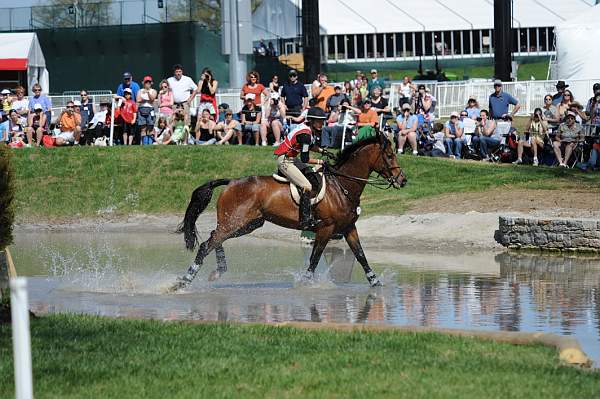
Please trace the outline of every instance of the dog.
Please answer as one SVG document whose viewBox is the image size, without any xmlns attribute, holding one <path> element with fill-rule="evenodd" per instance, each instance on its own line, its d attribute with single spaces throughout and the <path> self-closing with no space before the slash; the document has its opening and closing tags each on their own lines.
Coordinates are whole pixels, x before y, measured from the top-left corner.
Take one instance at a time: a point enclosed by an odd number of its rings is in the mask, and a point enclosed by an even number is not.
<svg viewBox="0 0 600 399">
<path fill-rule="evenodd" d="M 101 146 L 106 147 L 108 144 L 108 138 L 104 136 L 103 136 L 95 139 L 93 145 L 96 146 Z"/>
</svg>

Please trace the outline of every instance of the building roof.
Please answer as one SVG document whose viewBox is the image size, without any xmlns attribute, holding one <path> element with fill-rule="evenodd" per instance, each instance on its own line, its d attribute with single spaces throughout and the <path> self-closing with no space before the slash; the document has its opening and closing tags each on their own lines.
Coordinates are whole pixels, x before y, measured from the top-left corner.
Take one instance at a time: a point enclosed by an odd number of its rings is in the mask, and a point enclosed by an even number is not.
<svg viewBox="0 0 600 399">
<path fill-rule="evenodd" d="M 347 34 L 380 33 L 489 29 L 494 28 L 493 0 L 350 0 L 319 0 L 319 15 L 322 34 L 332 35 Z M 518 28 L 555 26 L 574 17 L 583 16 L 595 5 L 595 0 L 513 0 L 513 27 Z M 264 0 L 257 11 L 273 2 L 278 4 L 282 0 Z M 302 2 L 294 0 L 284 0 L 296 7 Z M 252 21 L 255 27 L 265 23 L 256 18 Z M 280 35 L 271 31 L 277 37 L 289 37 L 289 31 Z M 261 20 L 266 14 L 260 12 Z"/>
</svg>

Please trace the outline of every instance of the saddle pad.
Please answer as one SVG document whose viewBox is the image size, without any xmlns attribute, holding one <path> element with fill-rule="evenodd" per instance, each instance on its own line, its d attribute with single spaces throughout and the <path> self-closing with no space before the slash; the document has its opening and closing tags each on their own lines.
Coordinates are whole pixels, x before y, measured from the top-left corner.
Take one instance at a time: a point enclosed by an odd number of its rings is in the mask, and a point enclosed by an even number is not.
<svg viewBox="0 0 600 399">
<path fill-rule="evenodd" d="M 278 174 L 273 174 L 272 177 L 277 181 L 283 183 L 289 183 L 290 189 L 290 193 L 294 202 L 299 205 L 300 198 L 300 194 L 297 186 L 289 181 L 287 178 Z M 311 205 L 317 204 L 324 198 L 326 189 L 326 181 L 323 173 L 320 172 L 316 174 L 321 180 L 321 186 L 319 191 L 315 197 L 311 198 Z"/>
</svg>

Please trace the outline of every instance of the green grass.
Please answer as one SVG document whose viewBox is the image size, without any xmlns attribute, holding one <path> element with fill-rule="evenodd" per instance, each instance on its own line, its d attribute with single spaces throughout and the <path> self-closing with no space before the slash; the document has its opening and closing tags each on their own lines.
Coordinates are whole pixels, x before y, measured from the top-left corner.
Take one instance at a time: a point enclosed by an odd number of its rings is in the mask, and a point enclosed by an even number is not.
<svg viewBox="0 0 600 399">
<path fill-rule="evenodd" d="M 33 377 L 36 398 L 367 398 L 375 397 L 392 398 L 591 398 L 600 395 L 600 373 L 559 365 L 555 349 L 539 346 L 516 346 L 472 339 L 458 338 L 429 333 L 411 334 L 392 332 L 356 332 L 312 331 L 266 326 L 250 326 L 223 324 L 197 325 L 151 321 L 124 321 L 85 316 L 54 315 L 32 320 Z M 14 398 L 13 387 L 11 335 L 8 324 L 0 327 L 0 398 Z"/>
<path fill-rule="evenodd" d="M 158 215 L 184 212 L 192 191 L 207 180 L 226 177 L 232 178 L 255 174 L 270 175 L 277 167 L 270 148 L 227 146 L 220 147 L 178 146 L 158 147 L 154 146 L 105 148 L 89 147 L 16 150 L 13 158 L 16 177 L 16 210 L 19 221 L 46 219 L 73 219 L 103 215 L 120 216 L 141 213 Z M 600 190 L 600 174 L 555 168 L 502 165 L 428 158 L 405 155 L 398 159 L 409 180 L 407 187 L 400 190 L 380 190 L 368 186 L 363 195 L 361 204 L 366 215 L 376 213 L 402 214 L 414 201 L 450 192 L 482 191 L 495 187 L 549 189 L 580 188 L 590 190 Z"/>
</svg>

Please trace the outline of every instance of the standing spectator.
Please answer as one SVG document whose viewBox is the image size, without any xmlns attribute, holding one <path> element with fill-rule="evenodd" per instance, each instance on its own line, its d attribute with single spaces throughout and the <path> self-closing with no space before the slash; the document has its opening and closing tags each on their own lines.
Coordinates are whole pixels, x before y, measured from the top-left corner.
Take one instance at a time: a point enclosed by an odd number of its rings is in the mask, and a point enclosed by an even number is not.
<svg viewBox="0 0 600 399">
<path fill-rule="evenodd" d="M 24 98 L 25 89 L 21 86 L 17 86 L 15 89 L 16 99 L 13 99 L 12 106 L 22 118 L 27 118 L 29 113 L 29 101 Z"/>
<path fill-rule="evenodd" d="M 295 69 L 290 70 L 288 75 L 289 79 L 288 82 L 284 83 L 281 93 L 281 97 L 282 97 L 286 107 L 286 114 L 291 115 L 298 116 L 308 104 L 308 93 L 305 86 L 298 81 L 298 74 Z"/>
<path fill-rule="evenodd" d="M 334 94 L 335 91 L 333 86 L 328 85 L 328 76 L 324 73 L 320 73 L 315 81 L 314 80 L 311 86 L 311 92 L 315 106 L 320 108 L 324 111 L 328 111 L 327 108 L 327 102 L 330 96 Z"/>
<path fill-rule="evenodd" d="M 47 124 L 49 124 L 51 120 L 52 116 L 52 105 L 50 100 L 47 96 L 42 94 L 42 87 L 37 83 L 32 86 L 32 90 L 34 94 L 33 96 L 29 96 L 29 109 L 32 110 L 35 104 L 41 104 L 43 111 L 46 115 Z M 45 127 L 48 128 L 48 126 Z"/>
<path fill-rule="evenodd" d="M 269 87 L 270 93 L 279 93 L 280 90 L 279 79 L 278 75 L 273 75 L 271 82 L 269 83 Z"/>
<path fill-rule="evenodd" d="M 402 113 L 398 116 L 396 120 L 398 128 L 398 154 L 403 154 L 405 144 L 407 139 L 411 147 L 413 155 L 418 155 L 417 146 L 417 136 L 416 132 L 418 125 L 418 117 L 412 113 L 410 104 L 406 103 L 402 105 Z"/>
<path fill-rule="evenodd" d="M 95 108 L 93 102 L 89 98 L 88 94 L 86 90 L 82 90 L 80 93 L 81 102 L 80 100 L 79 110 L 81 117 L 81 140 L 82 144 L 91 144 L 92 142 L 91 134 L 87 134 L 88 127 L 89 123 L 93 120 L 95 112 Z"/>
<path fill-rule="evenodd" d="M 260 132 L 261 136 L 261 144 L 266 147 L 267 143 L 267 139 L 268 129 L 270 128 L 273 134 L 275 141 L 273 146 L 279 146 L 281 143 L 281 133 L 283 129 L 283 124 L 285 117 L 285 107 L 280 100 L 279 93 L 275 92 L 270 94 L 271 99 L 266 104 L 264 109 Z"/>
<path fill-rule="evenodd" d="M 398 106 L 402 107 L 402 105 L 406 103 L 410 104 L 416 90 L 415 85 L 411 81 L 411 80 L 408 76 L 404 76 L 402 82 L 399 86 L 398 90 L 399 102 Z"/>
<path fill-rule="evenodd" d="M 352 88 L 356 88 L 360 85 L 358 84 L 362 84 L 362 79 L 363 75 L 362 71 L 358 70 L 357 70 L 355 74 L 355 79 L 351 80 L 351 81 Z"/>
<path fill-rule="evenodd" d="M 502 82 L 499 80 L 494 80 L 494 90 L 496 91 L 489 96 L 489 105 L 490 117 L 495 120 L 502 119 L 504 115 L 509 114 L 509 105 L 513 105 L 514 107 L 511 113 L 510 112 L 511 117 L 515 115 L 520 108 L 519 102 L 513 97 L 507 93 L 502 91 Z"/>
<path fill-rule="evenodd" d="M 474 97 L 470 97 L 468 101 L 467 105 L 465 109 L 468 118 L 475 120 L 480 117 L 480 107 L 477 101 Z"/>
<path fill-rule="evenodd" d="M 61 133 L 56 137 L 55 144 L 56 146 L 60 146 L 72 144 L 77 145 L 79 142 L 81 131 L 81 116 L 75 109 L 74 101 L 68 101 L 66 108 L 62 112 L 59 118 L 60 129 Z"/>
<path fill-rule="evenodd" d="M 522 157 L 525 147 L 532 149 L 533 155 L 533 165 L 537 167 L 539 163 L 538 158 L 538 151 L 543 149 L 545 136 L 548 130 L 548 125 L 545 119 L 541 108 L 536 108 L 533 115 L 530 119 L 525 133 L 525 137 L 520 139 L 518 143 L 517 154 L 517 160 L 512 164 L 523 164 Z"/>
<path fill-rule="evenodd" d="M 552 97 L 552 103 L 554 106 L 558 106 L 563 100 L 563 95 L 565 91 L 565 89 L 569 87 L 564 81 L 558 81 L 555 87 L 556 87 L 557 93 L 555 93 Z"/>
<path fill-rule="evenodd" d="M 42 104 L 34 104 L 33 112 L 28 115 L 28 120 L 26 131 L 25 129 L 29 144 L 33 145 L 34 141 L 34 134 L 36 139 L 36 145 L 39 146 L 42 144 L 42 140 L 43 136 L 46 131 L 46 116 L 43 112 Z"/>
<path fill-rule="evenodd" d="M 382 89 L 377 86 L 372 89 L 370 100 L 371 98 L 372 108 L 377 112 L 378 116 L 383 113 L 386 114 L 391 112 L 389 105 L 388 100 L 382 97 Z"/>
<path fill-rule="evenodd" d="M 383 91 L 384 87 L 385 89 L 385 84 L 384 80 L 378 77 L 378 71 L 375 69 L 371 69 L 370 73 L 371 77 L 372 78 L 368 81 L 367 90 L 370 96 L 373 92 L 374 88 L 378 87 Z"/>
<path fill-rule="evenodd" d="M 129 72 L 125 72 L 123 75 L 123 82 L 118 86 L 116 94 L 122 97 L 124 96 L 124 91 L 127 87 L 131 90 L 133 98 L 137 98 L 137 94 L 140 89 L 139 84 L 133 80 L 132 74 Z"/>
<path fill-rule="evenodd" d="M 566 167 L 572 153 L 578 142 L 584 139 L 583 131 L 580 125 L 576 124 L 576 118 L 577 114 L 571 111 L 567 111 L 565 122 L 560 125 L 556 134 L 553 144 L 554 151 L 557 159 L 561 167 Z M 562 148 L 564 148 L 564 159 L 562 156 Z"/>
<path fill-rule="evenodd" d="M 465 141 L 463 134 L 463 123 L 459 120 L 459 116 L 457 112 L 451 112 L 450 120 L 446 123 L 444 131 L 445 136 L 444 143 L 447 149 L 446 153 L 452 158 L 461 159 L 462 147 Z"/>
<path fill-rule="evenodd" d="M 204 109 L 208 109 L 214 120 L 218 120 L 218 113 L 216 99 L 216 94 L 218 86 L 218 81 L 214 79 L 212 71 L 205 67 L 202 72 L 201 77 L 198 83 L 198 89 L 200 93 L 200 99 L 197 111 L 197 116 L 201 115 Z"/>
<path fill-rule="evenodd" d="M 167 118 L 159 116 L 157 123 L 157 125 L 154 130 L 154 144 L 167 145 L 171 142 L 172 131 L 168 123 Z"/>
<path fill-rule="evenodd" d="M 418 118 L 419 123 L 419 127 L 424 124 L 428 126 L 433 123 L 434 119 L 433 97 L 427 92 L 425 85 L 421 84 L 418 87 L 418 91 L 416 92 L 412 108 L 415 110 L 415 114 Z"/>
<path fill-rule="evenodd" d="M 173 114 L 173 108 L 174 104 L 173 93 L 171 89 L 167 80 L 163 79 L 160 83 L 160 90 L 158 94 L 159 106 L 159 117 L 166 118 L 167 122 L 169 123 Z"/>
<path fill-rule="evenodd" d="M 139 91 L 136 100 L 138 107 L 137 123 L 140 129 L 140 145 L 147 144 L 152 144 L 154 135 L 154 128 L 155 118 L 154 103 L 157 97 L 156 89 L 152 88 L 153 80 L 151 76 L 145 76 L 143 80 L 143 86 Z"/>
<path fill-rule="evenodd" d="M 259 137 L 260 127 L 262 119 L 262 111 L 261 107 L 255 104 L 255 94 L 251 93 L 247 93 L 245 97 L 245 104 L 241 111 L 241 118 L 242 130 L 245 135 L 249 135 L 253 137 L 255 146 L 259 146 Z"/>
<path fill-rule="evenodd" d="M 4 89 L 0 92 L 1 96 L 1 101 L 3 114 L 7 116 L 8 118 L 9 112 L 12 108 L 12 98 L 10 97 L 11 91 L 7 89 Z"/>
<path fill-rule="evenodd" d="M 544 104 L 542 108 L 542 112 L 545 120 L 547 121 L 549 130 L 553 131 L 557 128 L 560 121 L 557 116 L 557 108 L 552 103 L 552 99 L 553 101 L 552 95 L 548 94 L 544 97 Z"/>
<path fill-rule="evenodd" d="M 238 121 L 233 118 L 233 112 L 229 109 L 225 109 L 223 113 L 224 120 L 216 125 L 215 130 L 217 136 L 219 141 L 216 143 L 220 145 L 225 144 L 229 144 L 229 140 L 235 135 L 240 146 L 242 143 L 242 137 L 241 126 Z"/>
<path fill-rule="evenodd" d="M 116 95 L 115 97 L 120 103 L 118 111 L 118 115 L 117 122 L 122 126 L 123 142 L 124 145 L 132 145 L 135 133 L 134 127 L 137 119 L 137 104 L 132 98 L 132 88 L 125 88 L 123 97 Z"/>
<path fill-rule="evenodd" d="M 589 100 L 587 105 L 586 110 L 590 117 L 590 124 L 595 125 L 596 134 L 600 134 L 600 84 L 598 88 L 594 93 L 594 96 Z"/>
<path fill-rule="evenodd" d="M 556 107 L 557 109 L 556 119 L 558 119 L 560 124 L 565 119 L 566 113 L 569 109 L 571 104 L 574 100 L 573 95 L 571 91 L 565 89 L 562 94 L 561 101 Z"/>
<path fill-rule="evenodd" d="M 179 64 L 173 65 L 173 76 L 168 78 L 168 82 L 173 94 L 174 106 L 174 110 L 180 109 L 183 113 L 185 123 L 188 127 L 190 123 L 190 104 L 194 97 L 195 93 L 198 88 L 192 79 L 188 76 L 183 75 L 183 66 Z"/>
<path fill-rule="evenodd" d="M 242 88 L 240 94 L 240 99 L 245 100 L 247 94 L 253 94 L 254 96 L 255 105 L 260 106 L 263 102 L 262 96 L 268 99 L 269 94 L 269 90 L 262 84 L 260 82 L 260 76 L 257 71 L 252 71 L 247 74 L 247 81 Z"/>
<path fill-rule="evenodd" d="M 195 144 L 200 145 L 211 145 L 216 143 L 215 132 L 215 122 L 211 119 L 211 115 L 209 109 L 204 108 L 196 124 L 195 133 Z"/>
<path fill-rule="evenodd" d="M 361 102 L 365 99 L 369 97 L 370 94 L 368 90 L 368 80 L 364 74 L 361 75 L 361 80 L 360 84 L 356 85 L 359 91 L 361 99 Z"/>
</svg>

